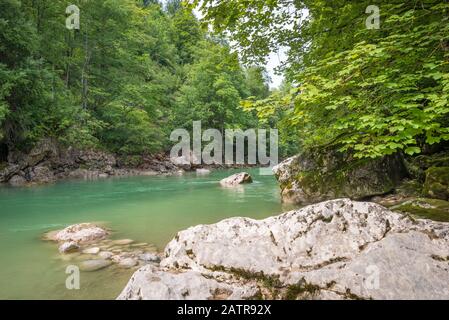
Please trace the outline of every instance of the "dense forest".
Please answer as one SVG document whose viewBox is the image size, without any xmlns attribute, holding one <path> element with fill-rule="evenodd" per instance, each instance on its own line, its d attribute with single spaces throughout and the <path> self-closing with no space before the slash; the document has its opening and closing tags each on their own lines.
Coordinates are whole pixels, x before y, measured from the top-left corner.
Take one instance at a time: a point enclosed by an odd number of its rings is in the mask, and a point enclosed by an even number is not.
<svg viewBox="0 0 449 320">
<path fill-rule="evenodd" d="M 397 153 L 416 155 L 449 141 L 449 44 L 448 1 L 431 0 L 414 2 L 376 1 L 380 15 L 378 28 L 367 27 L 369 1 L 310 1 L 306 0 L 238 1 L 137 1 L 133 0 L 73 1 L 81 10 L 80 30 L 68 30 L 65 25 L 67 2 L 57 0 L 3 0 L 0 4 L 0 136 L 2 149 L 13 148 L 25 149 L 43 137 L 54 137 L 65 144 L 106 150 L 119 154 L 145 154 L 169 150 L 169 133 L 175 128 L 189 128 L 194 120 L 203 120 L 203 126 L 217 129 L 275 127 L 280 130 L 281 158 L 303 149 L 327 147 L 350 153 L 359 158 L 375 158 Z M 287 79 L 281 89 L 270 92 L 268 75 L 264 68 L 267 56 L 281 48 L 286 49 L 288 58 L 281 70 Z M 194 7 L 201 13 L 201 22 L 193 12 Z"/>
<path fill-rule="evenodd" d="M 260 125 L 254 112 L 245 112 L 240 105 L 240 101 L 250 97 L 262 99 L 269 95 L 268 76 L 264 69 L 254 64 L 242 65 L 224 37 L 207 31 L 199 22 L 192 12 L 182 6 L 180 0 L 158 1 L 114 0 L 106 1 L 72 1 L 80 10 L 80 28 L 73 30 L 66 28 L 66 13 L 67 1 L 28 0 L 1 0 L 0 5 L 0 137 L 4 158 L 7 148 L 26 150 L 42 138 L 56 138 L 64 145 L 104 150 L 119 154 L 148 154 L 166 151 L 170 148 L 170 132 L 176 128 L 190 128 L 193 120 L 202 120 L 204 128 L 254 128 Z"/>
</svg>

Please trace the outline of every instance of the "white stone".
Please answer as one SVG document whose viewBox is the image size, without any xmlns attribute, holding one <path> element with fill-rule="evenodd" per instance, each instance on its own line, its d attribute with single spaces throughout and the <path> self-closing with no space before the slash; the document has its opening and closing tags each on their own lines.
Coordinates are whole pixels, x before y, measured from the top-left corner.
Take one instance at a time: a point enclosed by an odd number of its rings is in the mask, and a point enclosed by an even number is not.
<svg viewBox="0 0 449 320">
<path fill-rule="evenodd" d="M 124 268 L 131 268 L 137 265 L 138 263 L 137 259 L 131 258 L 123 258 L 125 259 L 120 259 L 118 263 L 119 265 L 120 266 Z"/>
<path fill-rule="evenodd" d="M 242 173 L 235 174 L 220 181 L 220 184 L 225 187 L 233 187 L 241 185 L 242 184 L 249 183 L 253 182 L 251 176 L 247 173 L 246 172 L 242 172 Z"/>
<path fill-rule="evenodd" d="M 262 220 L 255 220 L 247 218 L 231 218 L 212 225 L 199 225 L 178 233 L 177 237 L 168 244 L 165 250 L 165 258 L 161 261 L 159 269 L 141 269 L 133 277 L 119 298 L 137 298 L 140 292 L 140 298 L 179 298 L 184 290 L 193 287 L 198 291 L 188 298 L 210 298 L 210 294 L 206 291 L 209 285 L 191 285 L 185 281 L 191 281 L 192 273 L 198 283 L 198 274 L 204 275 L 212 281 L 220 281 L 224 273 L 236 281 L 231 269 L 241 269 L 248 273 L 256 273 L 278 277 L 284 287 L 305 281 L 318 288 L 312 298 L 321 299 L 369 298 L 378 299 L 449 299 L 449 224 L 427 220 L 416 220 L 373 203 L 352 201 L 348 199 L 338 199 L 313 205 Z M 248 283 L 240 279 L 240 285 Z M 182 277 L 175 272 L 182 272 Z"/>
<path fill-rule="evenodd" d="M 59 248 L 58 247 L 60 253 L 71 253 L 79 250 L 79 246 L 76 242 L 70 241 L 66 242 L 65 242 L 60 245 Z"/>
<path fill-rule="evenodd" d="M 100 258 L 105 259 L 110 259 L 113 255 L 113 253 L 108 251 L 101 251 L 98 255 Z"/>
<path fill-rule="evenodd" d="M 57 232 L 51 232 L 47 233 L 44 237 L 45 239 L 50 240 L 61 242 L 72 241 L 79 243 L 83 243 L 87 242 L 96 241 L 103 239 L 108 235 L 108 232 L 104 229 L 93 224 L 89 223 L 82 223 L 78 224 L 72 225 L 64 229 Z"/>
<path fill-rule="evenodd" d="M 119 240 L 115 240 L 111 241 L 111 244 L 114 245 L 128 245 L 133 243 L 134 241 L 130 239 L 121 239 Z"/>
<path fill-rule="evenodd" d="M 80 264 L 80 270 L 84 271 L 88 271 L 90 272 L 92 271 L 96 271 L 107 267 L 111 265 L 112 263 L 111 261 L 102 259 L 94 259 L 90 260 L 82 261 Z"/>
</svg>

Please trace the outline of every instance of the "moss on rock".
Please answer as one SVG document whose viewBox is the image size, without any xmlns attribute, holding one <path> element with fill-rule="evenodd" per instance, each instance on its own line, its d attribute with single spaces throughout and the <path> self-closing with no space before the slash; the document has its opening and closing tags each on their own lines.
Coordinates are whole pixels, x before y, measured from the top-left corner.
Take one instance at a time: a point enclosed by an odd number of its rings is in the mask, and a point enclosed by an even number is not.
<svg viewBox="0 0 449 320">
<path fill-rule="evenodd" d="M 426 179 L 423 188 L 423 195 L 433 198 L 445 200 L 449 200 L 449 166 L 447 167 L 432 167 L 426 170 Z"/>
<path fill-rule="evenodd" d="M 425 198 L 415 198 L 417 199 L 408 200 L 400 204 L 390 207 L 391 210 L 399 211 L 401 212 L 410 214 L 418 217 L 425 218 L 437 221 L 449 222 L 449 202 L 444 200 Z"/>
</svg>

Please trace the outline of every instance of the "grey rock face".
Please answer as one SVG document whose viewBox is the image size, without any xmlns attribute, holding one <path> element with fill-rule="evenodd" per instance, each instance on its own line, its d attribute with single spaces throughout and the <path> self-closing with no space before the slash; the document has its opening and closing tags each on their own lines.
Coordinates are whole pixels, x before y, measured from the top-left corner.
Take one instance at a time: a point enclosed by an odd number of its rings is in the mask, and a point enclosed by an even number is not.
<svg viewBox="0 0 449 320">
<path fill-rule="evenodd" d="M 210 280 L 219 281 L 224 278 L 228 281 L 257 287 L 264 298 L 363 299 L 449 299 L 449 224 L 424 220 L 416 220 L 373 203 L 357 202 L 345 198 L 313 205 L 260 221 L 246 218 L 231 218 L 212 225 L 199 225 L 178 233 L 177 237 L 168 244 L 165 250 L 165 256 L 160 265 L 162 269 L 139 269 L 119 297 L 133 299 L 158 298 L 162 299 L 179 297 L 184 289 L 189 286 L 185 277 L 201 274 Z M 210 292 L 195 292 L 195 298 L 212 298 Z M 267 284 L 277 288 L 277 295 Z M 196 291 L 207 289 L 199 286 Z"/>
<path fill-rule="evenodd" d="M 99 270 L 107 267 L 111 265 L 113 263 L 109 260 L 99 259 L 92 259 L 94 260 L 90 260 L 82 261 L 80 264 L 80 270 L 90 272 Z"/>
<path fill-rule="evenodd" d="M 280 184 L 283 202 L 302 204 L 311 204 L 337 198 L 346 197 L 357 200 L 372 196 L 381 195 L 391 191 L 396 185 L 407 173 L 401 159 L 395 156 L 391 156 L 373 160 L 355 159 L 340 153 L 330 151 L 326 153 L 320 153 L 306 152 L 288 159 L 273 168 L 274 173 Z"/>
<path fill-rule="evenodd" d="M 90 254 L 95 255 L 99 253 L 100 252 L 100 248 L 98 247 L 89 247 L 91 248 L 87 248 L 82 251 L 85 254 Z"/>
<path fill-rule="evenodd" d="M 80 247 L 79 246 L 76 242 L 70 241 L 66 242 L 64 242 L 64 243 L 60 245 L 58 249 L 60 253 L 71 253 L 79 250 Z"/>
</svg>

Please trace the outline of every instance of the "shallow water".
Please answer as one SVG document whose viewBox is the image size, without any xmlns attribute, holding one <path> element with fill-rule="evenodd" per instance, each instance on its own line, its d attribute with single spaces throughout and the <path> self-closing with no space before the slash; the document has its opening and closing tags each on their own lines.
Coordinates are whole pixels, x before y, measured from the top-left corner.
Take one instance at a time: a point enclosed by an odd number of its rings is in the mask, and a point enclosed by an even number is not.
<svg viewBox="0 0 449 320">
<path fill-rule="evenodd" d="M 255 183 L 236 189 L 221 188 L 218 183 L 220 179 L 236 172 L 235 170 L 216 171 L 207 176 L 199 176 L 188 174 L 178 177 L 144 177 L 118 178 L 94 181 L 67 181 L 48 186 L 20 188 L 0 187 L 0 299 L 113 299 L 118 295 L 129 279 L 133 271 L 111 267 L 95 272 L 81 272 L 81 290 L 68 290 L 65 286 L 65 267 L 71 263 L 61 259 L 55 244 L 41 241 L 40 237 L 45 231 L 63 228 L 70 224 L 84 222 L 101 222 L 113 230 L 112 239 L 130 238 L 140 242 L 147 242 L 155 245 L 161 250 L 181 230 L 194 225 L 213 223 L 229 217 L 244 216 L 259 219 L 290 209 L 281 205 L 278 186 L 273 176 L 260 176 L 258 169 L 250 169 Z"/>
</svg>

